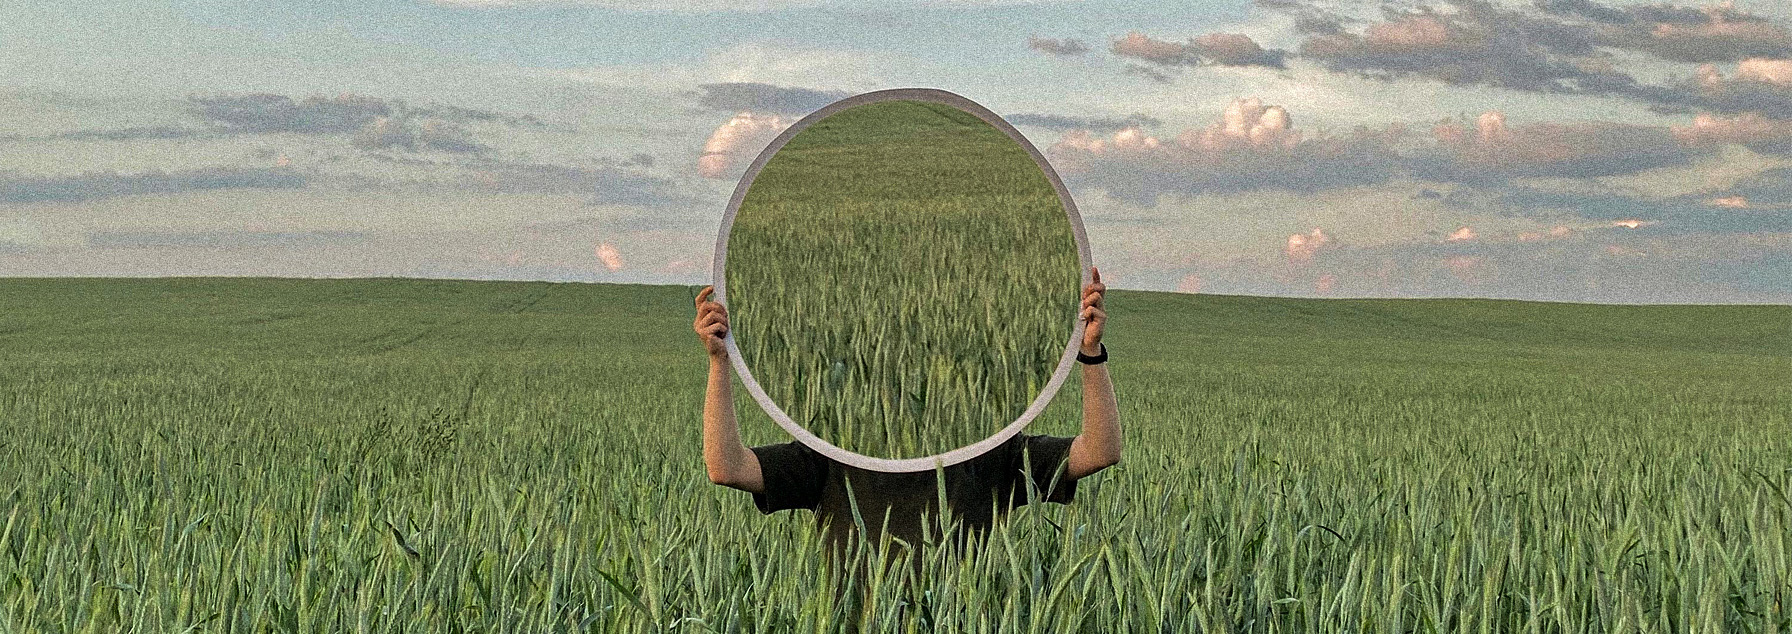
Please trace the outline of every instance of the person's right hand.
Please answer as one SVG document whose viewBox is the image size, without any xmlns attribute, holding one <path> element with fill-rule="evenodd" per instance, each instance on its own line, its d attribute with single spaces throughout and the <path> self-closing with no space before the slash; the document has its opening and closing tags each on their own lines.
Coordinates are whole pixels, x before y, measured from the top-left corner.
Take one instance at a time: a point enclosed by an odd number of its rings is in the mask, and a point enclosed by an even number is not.
<svg viewBox="0 0 1792 634">
<path fill-rule="evenodd" d="M 726 355 L 726 349 L 723 339 L 727 334 L 729 326 L 726 308 L 719 303 L 706 300 L 715 288 L 711 284 L 701 290 L 695 300 L 698 314 L 694 322 L 694 329 L 703 343 L 708 354 L 712 357 L 722 357 Z"/>
</svg>

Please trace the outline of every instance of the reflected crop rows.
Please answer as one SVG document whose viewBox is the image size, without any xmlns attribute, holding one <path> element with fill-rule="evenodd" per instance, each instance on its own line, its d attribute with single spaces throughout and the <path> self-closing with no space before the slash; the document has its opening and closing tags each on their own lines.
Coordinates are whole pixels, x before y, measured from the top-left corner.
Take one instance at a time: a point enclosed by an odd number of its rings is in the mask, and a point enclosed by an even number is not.
<svg viewBox="0 0 1792 634">
<path fill-rule="evenodd" d="M 845 109 L 804 129 L 765 164 L 737 212 L 728 240 L 726 284 L 731 323 L 743 360 L 769 396 L 800 425 L 843 449 L 872 457 L 900 459 L 935 455 L 985 439 L 1018 418 L 1049 380 L 1072 331 L 1079 303 L 1079 265 L 1071 225 L 1053 187 L 1025 149 L 974 116 L 940 104 L 894 100 Z"/>
</svg>

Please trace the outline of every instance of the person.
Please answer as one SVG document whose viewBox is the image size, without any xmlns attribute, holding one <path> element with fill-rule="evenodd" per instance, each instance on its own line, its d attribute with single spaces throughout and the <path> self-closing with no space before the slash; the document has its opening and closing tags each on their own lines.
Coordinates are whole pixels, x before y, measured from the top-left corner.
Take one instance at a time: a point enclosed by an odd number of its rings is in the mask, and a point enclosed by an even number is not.
<svg viewBox="0 0 1792 634">
<path fill-rule="evenodd" d="M 984 532 L 1006 511 L 1029 502 L 1029 487 L 1036 499 L 1056 503 L 1071 503 L 1078 481 L 1119 462 L 1123 444 L 1115 395 L 1105 366 L 1106 348 L 1101 341 L 1106 318 L 1099 270 L 1092 270 L 1092 282 L 1084 286 L 1080 317 L 1086 324 L 1080 348 L 1083 386 L 1083 418 L 1081 432 L 1073 438 L 1022 433 L 976 458 L 937 470 L 905 473 L 876 472 L 837 462 L 797 441 L 747 448 L 737 431 L 727 350 L 723 341 L 729 327 L 726 307 L 708 300 L 714 285 L 703 288 L 696 298 L 697 316 L 693 325 L 709 356 L 708 384 L 704 411 L 703 449 L 708 475 L 713 483 L 749 492 L 761 514 L 800 509 L 814 511 L 836 558 L 859 530 L 851 508 L 856 504 L 867 533 L 856 537 L 870 549 L 879 544 L 887 521 L 889 536 L 917 546 L 937 518 L 942 486 L 949 516 L 959 522 L 961 541 Z"/>
</svg>

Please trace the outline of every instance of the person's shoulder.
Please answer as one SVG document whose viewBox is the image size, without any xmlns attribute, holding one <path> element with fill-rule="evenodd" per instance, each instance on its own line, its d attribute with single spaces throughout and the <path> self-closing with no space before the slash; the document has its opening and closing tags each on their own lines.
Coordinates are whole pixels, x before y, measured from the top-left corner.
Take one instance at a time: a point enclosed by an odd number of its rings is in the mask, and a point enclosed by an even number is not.
<svg viewBox="0 0 1792 634">
<path fill-rule="evenodd" d="M 1044 434 L 1027 433 L 1023 431 L 1017 434 L 993 448 L 981 457 L 987 461 L 1018 462 L 1024 453 L 1038 451 L 1042 448 L 1050 447 L 1071 442 L 1074 437 L 1062 437 Z"/>
<path fill-rule="evenodd" d="M 828 461 L 826 457 L 800 441 L 793 440 L 788 442 L 754 446 L 749 448 L 762 463 L 769 461 L 777 461 L 781 462 L 796 461 L 819 463 L 824 463 Z"/>
</svg>

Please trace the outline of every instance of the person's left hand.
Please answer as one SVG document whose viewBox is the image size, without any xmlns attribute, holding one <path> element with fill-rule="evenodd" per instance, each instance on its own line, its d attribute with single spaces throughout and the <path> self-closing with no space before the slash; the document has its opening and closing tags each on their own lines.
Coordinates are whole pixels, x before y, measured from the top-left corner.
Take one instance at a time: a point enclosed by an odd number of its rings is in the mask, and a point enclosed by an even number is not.
<svg viewBox="0 0 1792 634">
<path fill-rule="evenodd" d="M 1084 331 L 1082 346 L 1082 353 L 1092 356 L 1099 354 L 1103 326 L 1105 322 L 1105 312 L 1102 307 L 1105 287 L 1101 280 L 1098 268 L 1092 268 L 1092 282 L 1084 286 L 1081 307 L 1081 318 L 1087 322 Z"/>
</svg>

